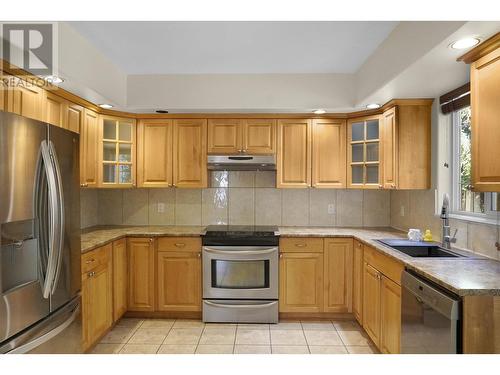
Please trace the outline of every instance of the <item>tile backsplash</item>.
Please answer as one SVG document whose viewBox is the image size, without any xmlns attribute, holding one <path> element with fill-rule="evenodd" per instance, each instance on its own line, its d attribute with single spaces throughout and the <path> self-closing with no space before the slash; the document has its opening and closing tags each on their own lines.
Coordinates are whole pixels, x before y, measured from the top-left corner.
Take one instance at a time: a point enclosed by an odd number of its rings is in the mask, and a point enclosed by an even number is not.
<svg viewBox="0 0 500 375">
<path fill-rule="evenodd" d="M 413 191 L 401 190 L 391 191 L 391 226 L 398 229 L 407 230 L 410 228 L 417 228 L 422 230 L 431 229 L 435 240 L 441 241 L 441 219 L 435 215 L 435 195 L 434 190 L 417 190 Z M 457 242 L 453 245 L 461 248 L 468 249 L 485 256 L 495 259 L 500 260 L 500 253 L 495 246 L 495 242 L 499 240 L 500 235 L 499 233 L 500 229 L 498 225 L 485 224 L 454 219 L 450 219 L 451 233 L 454 236 L 456 230 L 456 236 Z"/>
<path fill-rule="evenodd" d="M 81 199 L 81 218 L 82 228 L 97 225 L 206 225 L 213 224 L 307 226 L 377 226 L 382 227 L 390 225 L 390 192 L 379 190 L 299 189 L 275 189 L 275 172 L 232 171 L 230 172 L 212 172 L 210 176 L 210 187 L 205 189 L 114 189 L 82 190 Z"/>
</svg>

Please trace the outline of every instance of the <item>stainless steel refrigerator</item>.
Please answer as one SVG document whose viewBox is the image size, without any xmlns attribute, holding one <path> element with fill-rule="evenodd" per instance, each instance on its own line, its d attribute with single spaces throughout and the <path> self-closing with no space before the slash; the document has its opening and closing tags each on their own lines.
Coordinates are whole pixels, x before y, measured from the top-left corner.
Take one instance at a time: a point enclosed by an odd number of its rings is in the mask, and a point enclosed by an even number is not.
<svg viewBox="0 0 500 375">
<path fill-rule="evenodd" d="M 79 179 L 79 135 L 70 131 L 10 113 L 0 111 L 0 353 L 81 353 L 81 313 L 80 234 Z"/>
</svg>

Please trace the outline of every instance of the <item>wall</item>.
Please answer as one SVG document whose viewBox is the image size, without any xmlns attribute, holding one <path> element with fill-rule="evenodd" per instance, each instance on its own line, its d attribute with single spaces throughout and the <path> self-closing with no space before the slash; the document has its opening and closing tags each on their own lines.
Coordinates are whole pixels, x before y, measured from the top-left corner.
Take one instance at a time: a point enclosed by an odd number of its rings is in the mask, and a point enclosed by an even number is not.
<svg viewBox="0 0 500 375">
<path fill-rule="evenodd" d="M 275 189 L 275 172 L 212 172 L 210 188 L 204 189 L 134 189 L 120 190 L 116 189 L 82 190 L 81 204 L 82 208 L 82 228 L 97 225 L 202 225 L 217 224 L 250 225 L 313 226 L 390 226 L 390 192 L 374 190 L 302 189 Z M 164 212 L 158 212 L 158 203 L 164 203 Z M 333 205 L 333 211 L 328 212 L 328 205 Z"/>
</svg>

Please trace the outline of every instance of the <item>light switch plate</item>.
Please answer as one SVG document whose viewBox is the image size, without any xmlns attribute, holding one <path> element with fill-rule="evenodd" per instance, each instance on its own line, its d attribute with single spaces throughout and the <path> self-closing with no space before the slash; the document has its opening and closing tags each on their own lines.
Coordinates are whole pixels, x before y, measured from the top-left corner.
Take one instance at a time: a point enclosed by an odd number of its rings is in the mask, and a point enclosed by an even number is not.
<svg viewBox="0 0 500 375">
<path fill-rule="evenodd" d="M 157 212 L 160 213 L 164 213 L 165 211 L 165 203 L 158 203 L 157 206 Z"/>
<path fill-rule="evenodd" d="M 335 214 L 335 205 L 333 204 L 328 204 L 328 214 L 333 215 Z"/>
</svg>

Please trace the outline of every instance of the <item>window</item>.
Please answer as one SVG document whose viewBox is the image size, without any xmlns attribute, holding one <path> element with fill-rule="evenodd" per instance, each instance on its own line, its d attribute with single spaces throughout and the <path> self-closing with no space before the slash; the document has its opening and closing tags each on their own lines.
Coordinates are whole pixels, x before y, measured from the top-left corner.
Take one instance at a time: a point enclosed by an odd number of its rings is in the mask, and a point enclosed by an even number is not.
<svg viewBox="0 0 500 375">
<path fill-rule="evenodd" d="M 454 158 L 453 169 L 453 178 L 452 185 L 453 191 L 452 208 L 457 214 L 481 217 L 485 219 L 494 218 L 493 211 L 496 211 L 497 203 L 497 193 L 480 193 L 471 191 L 472 180 L 471 177 L 471 115 L 470 106 L 469 106 L 453 112 L 453 154 Z"/>
</svg>

